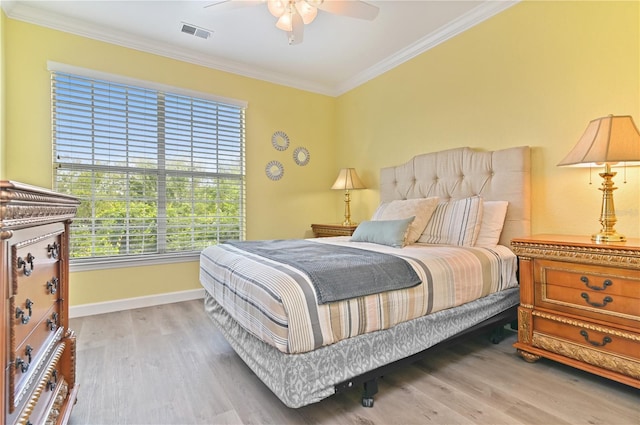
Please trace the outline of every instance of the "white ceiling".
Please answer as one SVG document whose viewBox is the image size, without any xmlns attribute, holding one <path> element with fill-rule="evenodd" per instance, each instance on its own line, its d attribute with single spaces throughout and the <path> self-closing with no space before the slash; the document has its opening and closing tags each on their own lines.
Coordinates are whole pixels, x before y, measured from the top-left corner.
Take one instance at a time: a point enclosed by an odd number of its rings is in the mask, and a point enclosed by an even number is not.
<svg viewBox="0 0 640 425">
<path fill-rule="evenodd" d="M 518 1 L 486 0 L 459 1 L 455 0 L 368 1 L 381 9 L 373 22 L 321 12 L 312 23 L 305 26 L 304 41 L 297 45 L 288 45 L 286 33 L 274 27 L 276 19 L 269 13 L 265 4 L 230 9 L 218 6 L 204 7 L 220 0 L 194 1 L 156 1 L 86 0 L 64 1 L 0 0 L 7 17 L 71 33 L 234 73 L 314 92 L 335 96 L 343 93 L 427 50 L 515 4 Z M 204 39 L 181 32 L 183 22 L 211 31 L 211 37 Z"/>
</svg>

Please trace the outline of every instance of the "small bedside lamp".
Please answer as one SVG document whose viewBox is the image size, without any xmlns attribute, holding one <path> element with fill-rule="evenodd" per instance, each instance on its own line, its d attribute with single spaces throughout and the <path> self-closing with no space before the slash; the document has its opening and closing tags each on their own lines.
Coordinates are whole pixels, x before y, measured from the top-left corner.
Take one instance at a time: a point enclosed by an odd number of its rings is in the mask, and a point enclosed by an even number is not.
<svg viewBox="0 0 640 425">
<path fill-rule="evenodd" d="M 359 189 L 364 189 L 365 187 L 359 178 L 354 168 L 344 168 L 341 169 L 337 178 L 331 189 L 336 190 L 345 190 L 345 195 L 344 199 L 345 203 L 345 219 L 342 225 L 347 226 L 356 224 L 350 221 L 350 190 Z"/>
<path fill-rule="evenodd" d="M 591 240 L 598 242 L 619 242 L 627 240 L 624 235 L 618 234 L 614 228 L 616 220 L 613 196 L 615 188 L 612 179 L 617 173 L 611 171 L 611 165 L 623 162 L 627 165 L 631 162 L 640 161 L 640 134 L 633 121 L 631 116 L 616 116 L 610 115 L 591 121 L 579 141 L 564 159 L 557 166 L 575 165 L 604 166 L 604 172 L 598 173 L 603 179 L 601 190 L 603 194 L 600 221 L 602 228 L 600 232 L 592 235 Z"/>
</svg>

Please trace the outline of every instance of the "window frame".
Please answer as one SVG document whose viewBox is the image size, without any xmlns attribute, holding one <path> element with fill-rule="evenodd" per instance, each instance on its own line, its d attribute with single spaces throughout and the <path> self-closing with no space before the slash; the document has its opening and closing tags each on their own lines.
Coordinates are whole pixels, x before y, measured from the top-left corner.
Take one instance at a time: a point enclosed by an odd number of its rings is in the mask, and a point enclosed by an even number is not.
<svg viewBox="0 0 640 425">
<path fill-rule="evenodd" d="M 243 124 L 246 123 L 245 113 L 248 106 L 248 102 L 213 95 L 205 93 L 157 83 L 97 71 L 49 61 L 46 66 L 51 73 L 66 73 L 97 80 L 102 80 L 114 83 L 165 93 L 210 101 L 242 109 Z M 111 256 L 100 256 L 69 259 L 70 271 L 83 271 L 162 264 L 197 261 L 200 254 L 199 250 Z M 240 240 L 244 239 L 246 235 L 246 138 L 244 127 L 241 132 L 242 138 L 240 157 L 241 164 L 240 187 Z M 51 137 L 52 143 L 52 184 L 55 189 L 56 183 L 56 164 L 53 128 Z M 184 174 L 193 177 L 198 175 L 197 171 L 183 172 L 179 171 L 173 172 L 158 166 L 156 175 L 165 174 Z M 161 208 L 160 203 L 165 196 L 158 196 L 159 204 L 157 208 Z M 158 230 L 158 244 L 160 245 L 161 232 Z M 51 97 L 53 111 L 54 92 Z"/>
</svg>

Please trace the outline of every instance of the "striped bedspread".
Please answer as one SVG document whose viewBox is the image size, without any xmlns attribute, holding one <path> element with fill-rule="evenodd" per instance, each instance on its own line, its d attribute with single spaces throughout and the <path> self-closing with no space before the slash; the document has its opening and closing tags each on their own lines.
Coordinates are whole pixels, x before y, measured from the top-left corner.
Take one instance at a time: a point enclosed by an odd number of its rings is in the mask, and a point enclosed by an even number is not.
<svg viewBox="0 0 640 425">
<path fill-rule="evenodd" d="M 389 328 L 399 323 L 437 311 L 457 306 L 498 291 L 516 286 L 517 258 L 507 247 L 499 246 L 491 249 L 438 245 L 414 244 L 401 249 L 367 243 L 350 242 L 348 237 L 313 239 L 322 243 L 340 245 L 400 255 L 408 261 L 423 282 L 411 288 L 385 292 L 347 300 L 318 305 L 314 287 L 306 275 L 293 267 L 246 252 L 229 245 L 207 247 L 200 255 L 200 280 L 202 285 L 227 312 L 242 326 L 257 337 L 285 353 L 302 353 L 361 334 Z"/>
</svg>

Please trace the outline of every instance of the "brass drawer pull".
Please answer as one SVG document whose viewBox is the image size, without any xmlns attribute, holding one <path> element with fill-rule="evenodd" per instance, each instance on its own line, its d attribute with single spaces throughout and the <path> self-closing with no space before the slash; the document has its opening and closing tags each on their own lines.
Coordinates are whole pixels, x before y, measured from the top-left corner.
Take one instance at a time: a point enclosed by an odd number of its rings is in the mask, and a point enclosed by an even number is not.
<svg viewBox="0 0 640 425">
<path fill-rule="evenodd" d="M 58 259 L 60 246 L 57 242 L 52 243 L 54 244 L 48 244 L 47 247 L 47 251 L 50 257 L 54 259 Z"/>
<path fill-rule="evenodd" d="M 33 262 L 35 258 L 30 252 L 29 254 L 28 252 L 26 262 L 22 257 L 18 257 L 17 262 L 18 269 L 19 268 L 23 268 L 23 272 L 25 276 L 30 276 L 34 268 L 34 266 Z M 30 269 L 26 268 L 28 263 L 30 265 Z"/>
<path fill-rule="evenodd" d="M 594 341 L 590 340 L 589 337 L 588 332 L 585 330 L 580 330 L 580 335 L 584 337 L 585 341 L 586 341 L 592 345 L 598 347 L 603 347 L 607 344 L 612 342 L 612 340 L 609 336 L 605 336 L 602 341 L 601 343 Z"/>
<path fill-rule="evenodd" d="M 580 279 L 589 289 L 598 291 L 603 290 L 604 290 L 609 286 L 610 286 L 614 283 L 609 279 L 604 280 L 603 285 L 602 287 L 594 286 L 593 286 L 589 284 L 589 280 L 586 276 L 582 276 Z"/>
<path fill-rule="evenodd" d="M 587 303 L 591 306 L 601 308 L 599 307 L 604 307 L 609 303 L 613 302 L 613 298 L 609 296 L 607 296 L 604 298 L 602 303 L 592 302 L 589 300 L 589 296 L 588 294 L 583 292 L 582 294 L 581 292 L 581 297 L 584 298 Z"/>
</svg>

